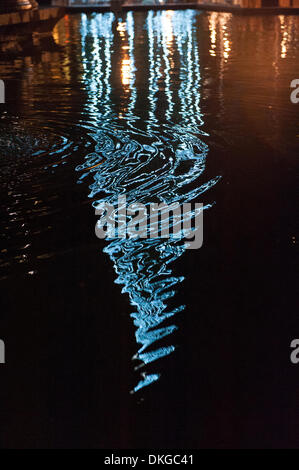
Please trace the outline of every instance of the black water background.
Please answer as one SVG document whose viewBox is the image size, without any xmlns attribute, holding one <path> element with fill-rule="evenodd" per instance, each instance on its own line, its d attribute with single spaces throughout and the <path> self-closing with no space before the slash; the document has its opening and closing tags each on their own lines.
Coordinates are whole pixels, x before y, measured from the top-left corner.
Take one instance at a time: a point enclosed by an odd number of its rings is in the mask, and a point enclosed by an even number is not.
<svg viewBox="0 0 299 470">
<path fill-rule="evenodd" d="M 176 321 L 179 326 L 177 342 L 180 346 L 176 354 L 161 361 L 162 379 L 139 396 L 128 393 L 136 379 L 131 360 L 136 348 L 129 302 L 114 283 L 115 275 L 109 258 L 102 254 L 93 232 L 94 216 L 84 185 L 78 185 L 74 167 L 82 161 L 82 148 L 73 149 L 70 162 L 44 172 L 45 163 L 30 162 L 27 181 L 12 161 L 7 177 L 1 164 L 1 214 L 9 234 L 1 238 L 2 249 L 8 250 L 8 264 L 1 269 L 1 336 L 7 344 L 7 365 L 1 369 L 1 447 L 6 448 L 70 448 L 233 447 L 298 447 L 298 368 L 289 362 L 290 341 L 298 335 L 298 312 L 295 301 L 295 204 L 296 198 L 295 163 L 298 152 L 298 110 L 289 101 L 289 83 L 295 77 L 298 55 L 294 43 L 290 44 L 289 55 L 284 62 L 277 58 L 279 73 L 275 88 L 267 88 L 274 78 L 269 76 L 272 57 L 267 36 L 277 25 L 273 23 L 268 29 L 265 18 L 262 23 L 260 50 L 255 53 L 249 40 L 250 32 L 233 36 L 236 42 L 235 57 L 225 66 L 222 93 L 219 89 L 220 63 L 211 64 L 207 46 L 202 45 L 203 102 L 205 128 L 210 133 L 207 175 L 222 174 L 222 181 L 212 191 L 217 205 L 205 215 L 205 246 L 197 252 L 189 252 L 175 264 L 174 271 L 187 277 L 178 294 L 178 300 L 187 304 L 187 311 Z M 6 106 L 8 115 L 27 117 L 26 102 L 32 102 L 32 95 L 20 91 L 30 68 L 38 70 L 42 62 L 34 55 L 33 63 L 1 62 L 0 70 L 8 79 L 8 94 L 16 93 L 18 97 Z M 17 206 L 23 210 L 33 246 L 28 270 L 13 259 L 19 255 L 23 232 L 15 243 L 15 225 L 10 225 L 5 208 L 13 205 L 7 189 L 15 171 L 21 178 L 17 188 L 21 190 Z M 49 94 L 65 89 L 74 112 L 80 107 L 84 91 L 80 85 L 70 87 L 61 80 L 48 86 Z M 30 191 L 46 208 L 44 218 L 30 216 L 33 207 Z M 39 110 L 50 103 L 40 82 L 34 95 Z M 77 82 L 78 66 L 74 65 L 78 44 L 64 47 L 73 50 L 70 72 L 73 85 Z M 264 70 L 250 72 L 250 59 L 264 61 Z M 66 52 L 62 50 L 51 54 L 48 61 L 65 60 Z M 239 73 L 247 62 L 247 80 L 241 80 Z M 48 259 L 37 256 L 53 253 Z M 30 270 L 37 272 L 32 275 L 24 275 Z"/>
</svg>

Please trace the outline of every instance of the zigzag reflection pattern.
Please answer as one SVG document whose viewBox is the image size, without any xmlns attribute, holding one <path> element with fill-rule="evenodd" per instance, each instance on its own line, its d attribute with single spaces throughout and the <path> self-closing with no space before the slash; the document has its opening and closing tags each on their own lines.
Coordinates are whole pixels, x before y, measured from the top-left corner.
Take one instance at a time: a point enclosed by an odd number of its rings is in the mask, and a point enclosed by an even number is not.
<svg viewBox="0 0 299 470">
<path fill-rule="evenodd" d="M 140 202 L 146 205 L 152 202 L 181 203 L 194 201 L 218 181 L 218 177 L 199 185 L 198 181 L 204 171 L 208 147 L 199 136 L 208 135 L 198 128 L 203 125 L 202 115 L 200 109 L 200 77 L 199 56 L 195 24 L 197 12 L 191 11 L 148 12 L 145 28 L 147 36 L 144 46 L 147 50 L 145 60 L 148 65 L 148 118 L 141 118 L 136 104 L 141 91 L 136 84 L 135 30 L 134 15 L 129 12 L 121 23 L 110 13 L 88 18 L 82 15 L 82 59 L 84 70 L 83 78 L 88 94 L 87 108 L 93 121 L 93 138 L 97 144 L 94 153 L 87 155 L 84 163 L 76 169 L 81 172 L 80 181 L 92 173 L 93 181 L 90 187 L 90 197 L 95 208 L 103 201 L 116 205 L 120 194 L 126 194 L 127 203 Z M 172 275 L 170 264 L 184 253 L 185 247 L 181 240 L 152 238 L 148 239 L 110 239 L 104 250 L 111 258 L 117 275 L 116 283 L 123 285 L 122 292 L 128 294 L 135 311 L 131 314 L 136 328 L 136 340 L 140 347 L 134 359 L 139 361 L 138 369 L 172 353 L 175 349 L 174 345 L 165 344 L 165 339 L 177 329 L 170 319 L 184 310 L 185 305 L 169 308 L 169 300 L 176 294 L 176 286 L 185 278 Z M 127 93 L 125 113 L 111 101 L 112 85 L 113 27 L 117 21 L 123 47 L 127 55 L 124 86 Z M 160 374 L 143 372 L 141 380 L 133 390 L 137 391 L 159 379 Z M 180 87 L 174 88 L 170 75 L 174 68 L 179 68 Z M 162 117 L 159 102 L 163 97 L 167 108 Z"/>
</svg>

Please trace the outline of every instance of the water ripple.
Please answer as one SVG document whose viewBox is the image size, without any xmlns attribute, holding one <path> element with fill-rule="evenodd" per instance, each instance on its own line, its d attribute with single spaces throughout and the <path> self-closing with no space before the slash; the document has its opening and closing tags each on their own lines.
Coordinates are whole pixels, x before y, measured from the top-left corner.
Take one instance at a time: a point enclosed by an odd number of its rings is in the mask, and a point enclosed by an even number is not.
<svg viewBox="0 0 299 470">
<path fill-rule="evenodd" d="M 148 119 L 141 119 L 137 103 L 142 92 L 136 84 L 135 54 L 137 45 L 135 35 L 140 34 L 132 13 L 128 13 L 124 19 L 114 20 L 111 14 L 82 19 L 82 55 L 85 86 L 89 93 L 87 107 L 95 120 L 94 127 L 98 128 L 92 136 L 96 143 L 95 151 L 87 155 L 84 162 L 77 167 L 80 182 L 91 176 L 90 197 L 95 208 L 104 202 L 116 205 L 120 195 L 126 195 L 127 204 L 140 203 L 147 205 L 154 202 L 170 204 L 176 202 L 182 203 L 198 201 L 198 197 L 217 183 L 218 176 L 207 181 L 202 180 L 209 148 L 204 140 L 208 135 L 201 129 L 203 118 L 200 108 L 200 76 L 198 47 L 194 23 L 197 12 L 187 11 L 148 13 L 145 27 L 148 38 L 149 51 L 144 60 L 149 69 L 148 80 Z M 184 276 L 174 276 L 170 265 L 185 252 L 186 248 L 180 239 L 162 239 L 157 237 L 149 239 L 109 239 L 104 250 L 110 257 L 117 275 L 116 283 L 122 285 L 122 292 L 128 295 L 134 310 L 131 315 L 136 329 L 136 340 L 139 348 L 133 359 L 138 361 L 137 369 L 144 369 L 140 380 L 134 388 L 135 392 L 159 379 L 160 374 L 145 372 L 146 366 L 174 352 L 175 346 L 170 339 L 177 328 L 172 318 L 185 309 L 184 305 L 172 307 L 171 299 L 175 296 L 178 285 L 184 280 Z M 111 85 L 115 53 L 111 39 L 113 29 L 119 32 L 119 38 L 115 37 L 113 41 L 123 43 L 124 59 L 120 60 L 123 100 L 118 109 L 112 105 L 111 95 L 114 91 Z M 175 98 L 170 75 L 175 68 L 180 68 L 181 86 Z M 163 116 L 159 106 L 160 99 L 167 108 Z"/>
</svg>

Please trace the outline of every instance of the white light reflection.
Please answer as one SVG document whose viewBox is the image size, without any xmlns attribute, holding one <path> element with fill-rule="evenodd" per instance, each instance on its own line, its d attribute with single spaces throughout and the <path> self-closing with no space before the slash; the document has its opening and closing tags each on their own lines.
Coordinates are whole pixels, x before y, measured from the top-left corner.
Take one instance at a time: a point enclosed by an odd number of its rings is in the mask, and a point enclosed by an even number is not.
<svg viewBox="0 0 299 470">
<path fill-rule="evenodd" d="M 96 116 L 99 112 L 100 105 L 102 115 L 109 114 L 111 111 L 109 106 L 111 90 L 111 50 L 112 26 L 114 15 L 110 13 L 106 15 L 97 15 L 88 20 L 86 13 L 82 14 L 81 23 L 81 50 L 83 70 L 83 75 L 82 80 L 86 85 L 88 92 L 88 111 L 92 109 Z"/>
</svg>

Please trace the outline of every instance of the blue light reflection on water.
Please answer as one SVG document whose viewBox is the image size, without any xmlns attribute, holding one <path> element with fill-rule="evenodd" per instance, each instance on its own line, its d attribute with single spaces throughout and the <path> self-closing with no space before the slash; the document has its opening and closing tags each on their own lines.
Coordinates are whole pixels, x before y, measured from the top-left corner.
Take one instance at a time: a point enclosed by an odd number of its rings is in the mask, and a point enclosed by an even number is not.
<svg viewBox="0 0 299 470">
<path fill-rule="evenodd" d="M 93 138 L 97 144 L 95 152 L 86 156 L 84 163 L 76 169 L 81 173 L 79 181 L 92 174 L 89 196 L 95 208 L 102 202 L 116 203 L 120 194 L 126 194 L 127 203 L 140 202 L 146 205 L 152 202 L 201 202 L 197 197 L 217 183 L 218 177 L 206 182 L 200 182 L 209 148 L 203 139 L 207 135 L 201 128 L 204 124 L 200 106 L 200 63 L 195 23 L 197 11 L 174 11 L 148 12 L 143 29 L 146 38 L 147 50 L 142 63 L 136 59 L 137 27 L 133 13 L 128 13 L 121 18 L 115 18 L 112 13 L 100 14 L 89 17 L 82 15 L 81 31 L 82 43 L 83 82 L 88 95 L 86 110 L 93 120 Z M 181 240 L 155 238 L 151 239 L 108 239 L 104 252 L 110 256 L 118 277 L 115 282 L 123 286 L 122 292 L 127 293 L 135 310 L 131 315 L 136 327 L 136 340 L 140 347 L 134 359 L 140 361 L 137 370 L 172 353 L 176 345 L 163 343 L 162 339 L 168 337 L 178 328 L 170 319 L 185 309 L 185 305 L 169 308 L 169 301 L 176 293 L 176 287 L 184 278 L 173 275 L 170 265 L 184 253 L 186 248 Z M 159 379 L 160 374 L 142 372 L 142 378 L 133 391 L 137 391 Z M 117 106 L 111 97 L 115 78 L 119 78 L 123 104 Z M 137 82 L 138 66 L 148 68 L 148 82 L 140 86 Z M 148 99 L 148 118 L 144 120 L 144 110 L 138 107 L 139 98 Z M 174 80 L 180 85 L 174 86 L 173 74 L 179 74 Z"/>
</svg>

